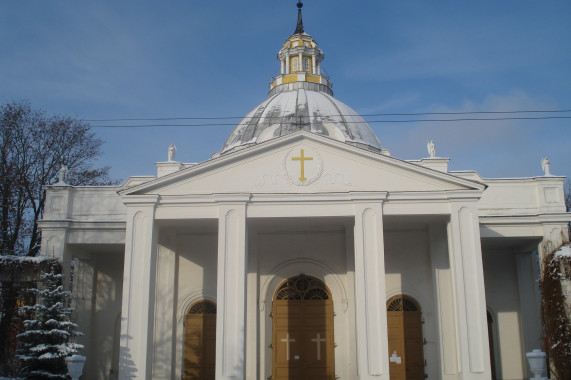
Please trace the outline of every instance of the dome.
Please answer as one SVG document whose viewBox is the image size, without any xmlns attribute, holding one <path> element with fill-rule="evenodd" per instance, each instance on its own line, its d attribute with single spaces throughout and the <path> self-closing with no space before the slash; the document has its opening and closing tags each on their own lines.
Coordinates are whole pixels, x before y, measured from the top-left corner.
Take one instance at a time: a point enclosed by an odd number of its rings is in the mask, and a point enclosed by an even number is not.
<svg viewBox="0 0 571 380">
<path fill-rule="evenodd" d="M 221 151 L 221 154 L 302 130 L 326 136 L 347 143 L 378 152 L 383 151 L 380 141 L 367 123 L 352 109 L 333 97 L 332 85 L 328 77 L 322 73 L 321 66 L 324 56 L 314 39 L 306 33 L 303 25 L 301 11 L 302 4 L 298 3 L 298 17 L 295 32 L 287 39 L 278 53 L 277 58 L 281 66 L 279 75 L 274 78 L 271 84 L 268 99 L 256 107 L 239 122 L 226 141 Z"/>
<path fill-rule="evenodd" d="M 355 111 L 326 92 L 319 90 L 319 85 L 312 83 L 306 83 L 303 87 L 298 81 L 297 86 L 290 85 L 283 91 L 272 94 L 272 90 L 268 99 L 256 107 L 240 121 L 226 141 L 222 149 L 222 153 L 235 149 L 248 146 L 302 130 L 318 134 L 375 151 L 382 151 L 381 143 L 368 124 Z"/>
</svg>

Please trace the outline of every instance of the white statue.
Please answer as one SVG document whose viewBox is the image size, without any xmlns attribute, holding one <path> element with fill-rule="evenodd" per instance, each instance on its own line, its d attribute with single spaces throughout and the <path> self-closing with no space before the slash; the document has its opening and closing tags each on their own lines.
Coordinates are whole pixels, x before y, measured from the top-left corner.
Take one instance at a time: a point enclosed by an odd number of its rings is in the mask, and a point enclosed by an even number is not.
<svg viewBox="0 0 571 380">
<path fill-rule="evenodd" d="M 549 176 L 551 175 L 550 170 L 550 162 L 548 158 L 547 157 L 543 157 L 541 161 L 543 171 L 545 176 Z"/>
<path fill-rule="evenodd" d="M 62 183 L 61 184 L 65 183 L 65 179 L 67 178 L 68 170 L 67 166 L 61 164 L 61 166 L 58 172 L 58 183 Z"/>
<path fill-rule="evenodd" d="M 176 146 L 175 146 L 172 144 L 170 144 L 168 150 L 168 160 L 169 162 L 173 162 L 176 154 Z"/>
<path fill-rule="evenodd" d="M 436 156 L 435 144 L 433 140 L 429 140 L 427 144 L 427 148 L 429 155 L 430 158 L 435 158 Z"/>
</svg>

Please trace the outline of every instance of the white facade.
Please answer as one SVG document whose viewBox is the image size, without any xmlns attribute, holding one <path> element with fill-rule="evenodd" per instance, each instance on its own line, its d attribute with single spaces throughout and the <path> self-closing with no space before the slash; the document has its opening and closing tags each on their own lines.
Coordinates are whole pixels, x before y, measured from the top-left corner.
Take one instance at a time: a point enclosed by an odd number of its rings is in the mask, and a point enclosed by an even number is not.
<svg viewBox="0 0 571 380">
<path fill-rule="evenodd" d="M 565 213 L 562 176 L 507 179 L 484 179 L 474 172 L 447 172 L 448 159 L 433 157 L 411 162 L 390 157 L 387 152 L 344 141 L 345 134 L 335 134 L 335 124 L 323 124 L 329 127 L 317 132 L 310 128 L 258 138 L 262 130 L 243 143 L 235 139 L 226 152 L 200 164 L 157 163 L 157 177 L 132 177 L 121 186 L 97 187 L 49 186 L 45 214 L 40 224 L 43 232 L 42 254 L 59 258 L 66 264 L 75 261 L 74 296 L 87 359 L 83 379 L 181 379 L 183 369 L 184 319 L 190 305 L 199 300 L 210 300 L 217 304 L 216 343 L 216 379 L 268 379 L 272 373 L 272 304 L 276 290 L 283 280 L 305 273 L 323 281 L 330 290 L 334 308 L 335 374 L 339 379 L 390 379 L 386 301 L 399 293 L 415 299 L 422 309 L 425 369 L 428 379 L 491 379 L 493 370 L 496 379 L 522 379 L 528 376 L 524 353 L 542 345 L 537 282 L 537 258 L 547 244 L 556 245 L 565 239 L 571 215 Z M 488 337 L 488 318 L 492 332 L 492 362 Z M 290 63 L 282 59 L 283 73 Z"/>
<path fill-rule="evenodd" d="M 194 300 L 209 299 L 218 303 L 217 358 L 221 358 L 218 378 L 266 379 L 271 373 L 271 305 L 274 292 L 283 279 L 303 273 L 322 279 L 332 292 L 335 314 L 335 372 L 341 379 L 389 379 L 385 301 L 395 294 L 407 294 L 422 306 L 427 378 L 490 379 L 486 310 L 494 316 L 494 353 L 498 379 L 522 379 L 527 374 L 524 353 L 541 345 L 538 289 L 535 281 L 538 249 L 547 241 L 560 242 L 571 217 L 564 213 L 562 177 L 485 180 L 472 173 L 448 173 L 430 169 L 431 158 L 414 164 L 305 132 L 298 132 L 156 178 L 132 178 L 122 186 L 93 188 L 50 186 L 43 227 L 43 254 L 77 261 L 75 290 L 80 326 L 86 333 L 87 357 L 86 378 L 102 379 L 119 371 L 121 378 L 166 379 L 181 378 L 184 315 Z M 289 178 L 297 174 L 289 159 L 302 150 L 323 168 L 305 173 L 312 183 L 304 186 Z"/>
</svg>

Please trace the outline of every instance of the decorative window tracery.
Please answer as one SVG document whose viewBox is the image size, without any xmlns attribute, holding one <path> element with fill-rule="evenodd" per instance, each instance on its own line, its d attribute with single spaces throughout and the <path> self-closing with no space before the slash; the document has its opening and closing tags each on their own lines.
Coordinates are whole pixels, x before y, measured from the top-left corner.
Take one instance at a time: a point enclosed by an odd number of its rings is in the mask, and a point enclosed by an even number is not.
<svg viewBox="0 0 571 380">
<path fill-rule="evenodd" d="M 392 298 L 387 302 L 387 312 L 401 312 L 403 311 L 408 312 L 419 312 L 420 309 L 417 303 L 412 299 L 408 297 L 403 295 L 399 295 Z"/>
<path fill-rule="evenodd" d="M 299 61 L 298 57 L 294 57 L 292 60 L 292 71 L 295 72 L 299 71 Z"/>
<path fill-rule="evenodd" d="M 310 68 L 310 65 L 309 58 L 304 58 L 303 61 L 303 70 L 307 72 L 309 72 Z"/>
<path fill-rule="evenodd" d="M 206 300 L 200 300 L 193 304 L 190 308 L 188 314 L 216 314 L 216 305 L 214 302 Z"/>
<path fill-rule="evenodd" d="M 326 300 L 330 298 L 326 285 L 320 280 L 313 277 L 304 275 L 303 274 L 287 280 L 281 285 L 276 293 L 276 300 Z"/>
</svg>

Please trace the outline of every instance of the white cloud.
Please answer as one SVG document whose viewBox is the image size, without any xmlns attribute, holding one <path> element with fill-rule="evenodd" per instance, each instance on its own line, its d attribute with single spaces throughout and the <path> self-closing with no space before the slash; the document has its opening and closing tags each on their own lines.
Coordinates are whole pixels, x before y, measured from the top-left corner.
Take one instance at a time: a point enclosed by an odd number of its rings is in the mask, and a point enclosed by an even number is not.
<svg viewBox="0 0 571 380">
<path fill-rule="evenodd" d="M 385 147 L 395 156 L 408 159 L 417 159 L 427 156 L 426 143 L 429 139 L 435 139 L 438 156 L 451 157 L 451 168 L 458 170 L 477 170 L 484 176 L 494 177 L 499 176 L 532 176 L 541 174 L 539 162 L 542 156 L 551 156 L 552 162 L 556 162 L 560 171 L 553 171 L 558 174 L 567 174 L 571 169 L 565 166 L 571 161 L 571 153 L 567 147 L 565 136 L 567 121 L 547 120 L 499 120 L 497 121 L 482 121 L 424 122 L 416 124 L 386 124 L 373 126 Z M 465 99 L 459 107 L 432 106 L 425 112 L 467 112 L 490 111 L 555 110 L 557 106 L 544 99 L 537 99 L 520 90 L 515 90 L 505 94 L 489 94 L 482 99 Z M 441 119 L 521 117 L 537 117 L 541 114 L 519 114 L 513 115 L 499 114 L 443 115 L 422 116 L 422 118 Z"/>
</svg>

